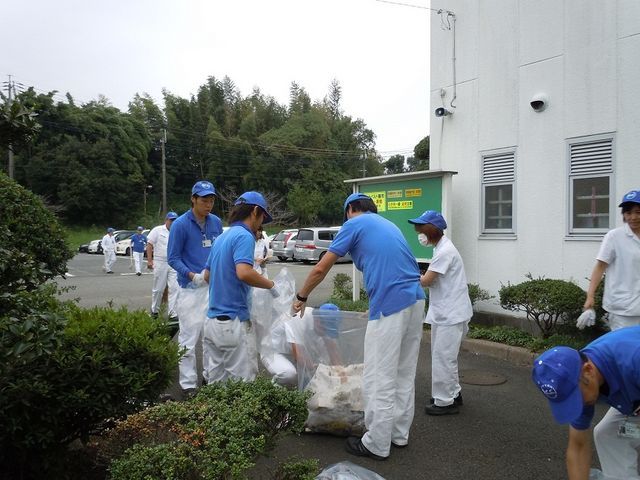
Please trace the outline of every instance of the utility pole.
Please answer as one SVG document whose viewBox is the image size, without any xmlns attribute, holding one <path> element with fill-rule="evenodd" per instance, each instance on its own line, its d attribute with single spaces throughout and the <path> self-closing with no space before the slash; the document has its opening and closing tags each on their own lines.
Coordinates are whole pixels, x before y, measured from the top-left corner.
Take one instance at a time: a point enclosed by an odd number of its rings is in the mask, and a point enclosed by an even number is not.
<svg viewBox="0 0 640 480">
<path fill-rule="evenodd" d="M 8 174 L 9 178 L 14 179 L 14 156 L 11 143 L 8 146 Z M 9 79 L 7 83 L 8 97 L 8 108 L 10 112 L 12 101 L 12 90 L 13 86 L 12 84 L 11 75 L 7 75 Z"/>
<path fill-rule="evenodd" d="M 162 133 L 161 144 L 162 164 L 161 162 L 162 178 L 162 217 L 164 218 L 167 212 L 166 186 L 166 157 L 165 153 L 166 133 L 166 129 L 163 129 Z"/>
<path fill-rule="evenodd" d="M 362 178 L 366 177 L 366 148 L 363 152 L 362 157 Z"/>
</svg>

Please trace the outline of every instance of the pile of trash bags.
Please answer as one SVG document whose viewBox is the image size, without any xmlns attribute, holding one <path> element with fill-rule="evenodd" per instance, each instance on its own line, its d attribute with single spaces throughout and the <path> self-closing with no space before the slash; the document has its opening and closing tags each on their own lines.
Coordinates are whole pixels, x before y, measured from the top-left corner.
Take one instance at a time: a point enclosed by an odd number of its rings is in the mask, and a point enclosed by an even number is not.
<svg viewBox="0 0 640 480">
<path fill-rule="evenodd" d="M 364 339 L 368 319 L 366 313 L 338 311 L 336 306 L 323 306 L 319 308 L 306 308 L 303 316 L 293 315 L 291 309 L 296 290 L 293 275 L 284 267 L 274 279 L 277 296 L 264 289 L 252 289 L 251 316 L 257 352 L 266 374 L 282 385 L 309 391 L 313 394 L 308 402 L 309 415 L 306 424 L 307 431 L 345 436 L 364 434 L 364 419 L 362 395 L 362 383 L 364 352 Z"/>
</svg>

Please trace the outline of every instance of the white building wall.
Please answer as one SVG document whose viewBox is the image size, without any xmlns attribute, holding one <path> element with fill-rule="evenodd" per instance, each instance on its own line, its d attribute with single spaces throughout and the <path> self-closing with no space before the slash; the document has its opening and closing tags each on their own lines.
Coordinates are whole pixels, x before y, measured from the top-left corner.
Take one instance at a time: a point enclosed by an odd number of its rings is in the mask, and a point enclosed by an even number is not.
<svg viewBox="0 0 640 480">
<path fill-rule="evenodd" d="M 485 310 L 499 311 L 497 292 L 503 282 L 524 282 L 526 273 L 549 278 L 573 279 L 585 289 L 602 237 L 568 236 L 569 220 L 568 140 L 573 138 L 610 133 L 614 139 L 614 174 L 611 193 L 616 206 L 624 192 L 640 186 L 640 2 L 636 0 L 607 0 L 605 9 L 599 0 L 451 0 L 446 7 L 455 13 L 456 76 L 457 96 L 453 109 L 450 104 L 453 93 L 453 30 L 442 29 L 441 16 L 433 14 L 431 29 L 431 168 L 459 171 L 453 179 L 452 206 L 453 221 L 457 227 L 452 239 L 463 256 L 469 281 L 491 291 L 497 297 L 479 307 Z M 481 155 L 514 148 L 516 175 L 514 205 L 516 235 L 481 235 Z M 539 92 L 548 97 L 548 107 L 542 112 L 535 112 L 528 102 Z M 443 104 L 455 113 L 437 119 L 432 111 Z M 622 224 L 618 207 L 614 209 L 615 226 Z"/>
</svg>

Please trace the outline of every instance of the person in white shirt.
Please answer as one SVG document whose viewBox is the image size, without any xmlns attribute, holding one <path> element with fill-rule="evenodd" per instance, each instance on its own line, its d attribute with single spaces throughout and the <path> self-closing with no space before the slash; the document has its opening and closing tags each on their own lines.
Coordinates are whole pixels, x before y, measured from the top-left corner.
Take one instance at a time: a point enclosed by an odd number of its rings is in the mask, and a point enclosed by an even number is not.
<svg viewBox="0 0 640 480">
<path fill-rule="evenodd" d="M 608 232 L 603 239 L 591 277 L 586 300 L 583 307 L 585 311 L 594 307 L 595 303 L 595 293 L 606 271 L 603 301 L 603 307 L 608 313 L 609 326 L 612 331 L 621 328 L 640 324 L 640 190 L 632 190 L 624 195 L 620 204 L 624 225 Z"/>
<path fill-rule="evenodd" d="M 173 222 L 178 216 L 176 212 L 170 211 L 166 215 L 164 224 L 154 227 L 148 235 L 146 248 L 147 254 L 147 265 L 149 269 L 153 269 L 154 276 L 152 289 L 151 312 L 152 316 L 157 316 L 159 311 L 165 289 L 168 285 L 168 315 L 171 322 L 177 320 L 176 306 L 176 302 L 179 290 L 176 271 L 167 263 L 167 247 L 170 234 L 170 229 Z"/>
<path fill-rule="evenodd" d="M 263 228 L 261 225 L 255 235 L 256 237 L 256 242 L 254 250 L 254 264 L 253 268 L 264 277 L 268 278 L 267 269 L 267 262 L 269 258 L 269 251 L 268 244 L 263 235 Z"/>
<path fill-rule="evenodd" d="M 116 249 L 116 243 L 115 239 L 113 235 L 114 229 L 109 227 L 106 234 L 102 237 L 101 246 L 103 251 L 104 259 L 104 263 L 103 270 L 108 274 L 113 274 L 112 268 L 116 260 L 115 247 Z"/>
<path fill-rule="evenodd" d="M 409 220 L 419 234 L 418 239 L 423 246 L 434 245 L 433 257 L 428 269 L 421 277 L 421 286 L 429 288 L 429 305 L 425 322 L 431 324 L 432 382 L 432 399 L 426 407 L 426 413 L 430 415 L 457 414 L 462 403 L 462 398 L 458 372 L 458 356 L 461 343 L 468 330 L 468 324 L 472 316 L 472 305 L 469 297 L 467 281 L 461 256 L 451 241 L 443 234 L 448 224 L 439 212 L 427 210 L 420 217 Z"/>
</svg>

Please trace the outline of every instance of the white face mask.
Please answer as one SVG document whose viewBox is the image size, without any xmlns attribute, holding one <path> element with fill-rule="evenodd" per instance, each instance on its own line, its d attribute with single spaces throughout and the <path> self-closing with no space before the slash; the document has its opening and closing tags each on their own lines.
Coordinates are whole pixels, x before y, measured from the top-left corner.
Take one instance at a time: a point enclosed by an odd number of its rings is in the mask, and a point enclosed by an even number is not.
<svg viewBox="0 0 640 480">
<path fill-rule="evenodd" d="M 418 240 L 420 244 L 426 247 L 430 244 L 428 237 L 423 233 L 419 233 L 418 236 Z"/>
</svg>

